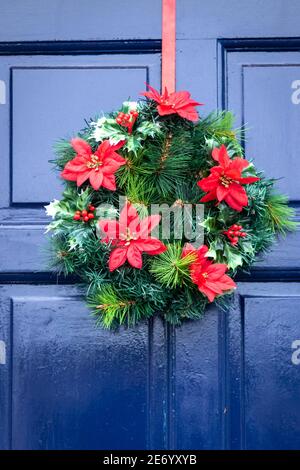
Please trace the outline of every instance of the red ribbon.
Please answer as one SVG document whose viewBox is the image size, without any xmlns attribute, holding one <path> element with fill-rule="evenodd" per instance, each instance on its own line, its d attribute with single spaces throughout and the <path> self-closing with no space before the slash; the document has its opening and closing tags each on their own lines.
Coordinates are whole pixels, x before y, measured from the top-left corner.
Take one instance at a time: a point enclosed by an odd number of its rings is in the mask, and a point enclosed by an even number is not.
<svg viewBox="0 0 300 470">
<path fill-rule="evenodd" d="M 162 91 L 163 93 L 166 86 L 169 93 L 175 92 L 175 83 L 176 79 L 175 75 L 176 51 L 176 0 L 162 0 Z"/>
</svg>

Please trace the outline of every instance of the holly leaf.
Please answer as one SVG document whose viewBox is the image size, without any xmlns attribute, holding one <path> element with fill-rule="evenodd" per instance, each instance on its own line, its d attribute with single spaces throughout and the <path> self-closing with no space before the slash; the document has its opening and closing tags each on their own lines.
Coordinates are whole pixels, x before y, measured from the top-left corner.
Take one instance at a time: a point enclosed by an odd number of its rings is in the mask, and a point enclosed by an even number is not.
<svg viewBox="0 0 300 470">
<path fill-rule="evenodd" d="M 129 152 L 132 152 L 136 154 L 138 150 L 141 146 L 141 143 L 140 138 L 133 135 L 132 135 L 128 137 L 127 136 L 127 141 L 124 147 L 128 149 Z"/>
<path fill-rule="evenodd" d="M 238 266 L 242 266 L 243 263 L 242 256 L 228 245 L 226 245 L 224 251 L 225 259 L 226 257 L 226 262 L 227 264 L 230 269 L 235 270 Z"/>
<path fill-rule="evenodd" d="M 216 260 L 219 259 L 220 251 L 222 254 L 224 249 L 224 245 L 223 241 L 219 239 L 216 239 L 212 241 L 209 246 L 209 250 L 206 254 L 206 257 L 210 257 Z"/>
<path fill-rule="evenodd" d="M 200 225 L 206 229 L 207 233 L 209 233 L 215 230 L 215 227 L 216 219 L 213 217 L 208 216 L 202 221 Z"/>
<path fill-rule="evenodd" d="M 144 122 L 140 124 L 136 130 L 143 138 L 144 139 L 147 137 L 154 137 L 158 134 L 161 133 L 161 130 L 159 125 L 153 122 L 149 122 L 145 121 Z"/>
<path fill-rule="evenodd" d="M 216 260 L 217 258 L 217 254 L 216 250 L 215 250 L 212 248 L 211 247 L 207 253 L 206 252 L 206 257 L 212 258 Z"/>
<path fill-rule="evenodd" d="M 127 137 L 127 131 L 118 124 L 113 118 L 108 118 L 101 122 L 103 123 L 99 126 L 96 125 L 92 134 L 96 141 L 99 142 L 104 140 L 109 139 L 112 144 L 116 144 L 122 140 L 125 140 Z"/>
<path fill-rule="evenodd" d="M 250 163 L 248 167 L 246 167 L 243 171 L 243 176 L 257 176 L 257 171 L 253 164 L 254 163 Z"/>
<path fill-rule="evenodd" d="M 243 242 L 242 245 L 243 251 L 246 253 L 248 253 L 252 255 L 254 254 L 254 248 L 251 242 Z"/>
</svg>

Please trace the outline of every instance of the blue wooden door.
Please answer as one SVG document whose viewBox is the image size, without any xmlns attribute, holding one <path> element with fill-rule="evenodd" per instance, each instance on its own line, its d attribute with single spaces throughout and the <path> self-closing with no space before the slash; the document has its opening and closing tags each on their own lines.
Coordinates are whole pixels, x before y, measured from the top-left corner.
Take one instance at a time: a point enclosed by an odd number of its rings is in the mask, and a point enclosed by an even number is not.
<svg viewBox="0 0 300 470">
<path fill-rule="evenodd" d="M 129 96 L 134 100 L 146 81 L 159 87 L 160 75 L 160 1 L 102 2 L 15 0 L 2 6 L 0 20 L 0 185 L 0 241 L 0 448 L 27 449 L 236 449 L 300 449 L 300 319 L 299 315 L 300 271 L 299 232 L 280 242 L 264 260 L 260 260 L 249 277 L 241 277 L 234 307 L 229 315 L 210 308 L 203 320 L 186 324 L 177 329 L 164 325 L 158 317 L 131 330 L 122 330 L 117 334 L 96 329 L 81 298 L 81 290 L 69 281 L 57 279 L 48 272 L 44 230 L 46 221 L 43 205 L 61 194 L 59 180 L 49 167 L 53 142 L 59 137 L 69 137 L 82 126 L 83 119 L 116 107 Z M 177 89 L 189 89 L 193 96 L 206 104 L 204 112 L 223 107 L 235 111 L 238 125 L 249 126 L 246 154 L 273 177 L 285 176 L 277 185 L 287 194 L 299 217 L 300 186 L 299 181 L 300 54 L 299 24 L 300 4 L 295 0 L 210 1 L 178 0 L 177 41 Z"/>
</svg>

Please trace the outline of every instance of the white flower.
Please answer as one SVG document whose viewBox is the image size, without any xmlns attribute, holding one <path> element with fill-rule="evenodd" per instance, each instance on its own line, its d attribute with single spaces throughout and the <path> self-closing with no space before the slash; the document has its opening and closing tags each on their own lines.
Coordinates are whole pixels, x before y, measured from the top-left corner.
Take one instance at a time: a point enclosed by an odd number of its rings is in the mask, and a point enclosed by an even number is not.
<svg viewBox="0 0 300 470">
<path fill-rule="evenodd" d="M 52 217 L 53 220 L 59 210 L 59 207 L 60 201 L 56 199 L 55 199 L 48 204 L 49 205 L 44 206 L 46 211 L 46 215 Z"/>
</svg>

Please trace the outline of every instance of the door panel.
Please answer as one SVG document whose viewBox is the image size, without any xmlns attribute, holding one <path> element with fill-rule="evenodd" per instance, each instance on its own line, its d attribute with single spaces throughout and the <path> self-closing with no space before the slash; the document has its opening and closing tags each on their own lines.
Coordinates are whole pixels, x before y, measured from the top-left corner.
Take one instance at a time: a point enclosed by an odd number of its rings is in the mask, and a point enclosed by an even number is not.
<svg viewBox="0 0 300 470">
<path fill-rule="evenodd" d="M 244 308 L 245 324 L 244 346 L 245 362 L 245 426 L 246 430 L 245 439 L 246 449 L 282 449 L 289 448 L 297 449 L 300 442 L 300 409 L 298 403 L 300 383 L 299 368 L 292 362 L 293 344 L 300 336 L 299 313 L 298 309 L 300 298 L 298 294 L 296 297 L 269 298 L 267 302 L 265 298 L 245 298 Z"/>
<path fill-rule="evenodd" d="M 138 0 L 131 0 L 127 2 L 120 0 L 109 2 L 94 0 L 86 0 L 84 5 L 79 2 L 74 4 L 74 0 L 54 0 L 50 2 L 46 0 L 16 0 L 9 2 L 4 2 L 1 6 L 2 15 L 0 17 L 0 41 L 52 41 L 67 40 L 72 41 L 115 40 L 161 38 L 161 23 L 160 19 L 161 9 L 161 0 L 153 0 L 149 2 Z M 16 21 L 16 17 L 23 19 L 20 22 Z"/>
<path fill-rule="evenodd" d="M 1 288 L 1 337 L 6 343 L 7 363 L 0 365 L 0 403 L 1 425 L 5 427 L 0 442 L 1 448 L 32 449 L 144 448 L 161 449 L 280 448 L 284 449 L 297 448 L 300 438 L 300 417 L 298 403 L 300 351 L 300 332 L 298 326 L 298 308 L 300 293 L 300 285 L 295 283 L 240 283 L 234 309 L 228 314 L 210 308 L 203 320 L 184 324 L 180 329 L 166 328 L 158 318 L 133 330 L 122 330 L 117 334 L 94 328 L 78 289 L 73 286 L 38 286 L 14 285 Z"/>
<path fill-rule="evenodd" d="M 0 366 L 0 385 L 1 408 L 1 423 L 5 422 L 6 440 L 0 444 L 5 448 L 11 444 L 13 449 L 96 449 L 119 448 L 130 449 L 146 448 L 149 444 L 149 376 L 151 372 L 152 356 L 158 335 L 164 337 L 164 330 L 161 324 L 155 325 L 155 335 L 151 324 L 142 324 L 134 330 L 121 330 L 117 335 L 95 327 L 93 319 L 87 315 L 86 305 L 82 302 L 79 290 L 71 286 L 9 286 L 1 289 L 1 307 L 4 320 L 10 313 L 10 321 L 3 323 L 1 338 L 5 340 L 7 351 L 7 363 Z M 164 383 L 152 383 L 152 394 L 156 393 L 156 386 L 161 386 L 161 398 L 165 387 Z M 149 329 L 154 342 L 150 350 L 148 341 Z M 11 394 L 11 401 L 5 399 Z M 159 409 L 158 405 L 156 411 L 158 419 Z"/>
<path fill-rule="evenodd" d="M 173 391 L 175 395 L 174 404 L 174 449 L 218 449 L 223 447 L 223 441 L 222 380 L 222 359 L 219 348 L 221 343 L 220 339 L 222 315 L 216 308 L 209 308 L 202 321 L 184 323 L 181 328 L 177 329 L 173 341 L 173 355 L 174 359 L 173 368 Z"/>
<path fill-rule="evenodd" d="M 154 54 L 124 55 L 111 56 L 103 55 L 46 56 L 40 55 L 28 56 L 0 56 L 0 76 L 6 85 L 7 95 L 5 105 L 0 105 L 0 132 L 1 142 L 0 159 L 7 162 L 0 176 L 1 191 L 0 196 L 0 215 L 2 222 L 0 229 L 0 239 L 6 248 L 0 256 L 0 272 L 26 272 L 47 271 L 47 257 L 45 253 L 46 240 L 43 230 L 50 219 L 45 217 L 43 205 L 61 194 L 62 186 L 58 174 L 52 170 L 49 161 L 54 156 L 53 145 L 60 138 L 70 138 L 85 125 L 84 119 L 88 120 L 102 113 L 117 109 L 123 101 L 129 98 L 136 99 L 148 81 L 158 84 L 160 65 L 159 56 Z M 11 249 L 18 249 L 18 257 L 10 257 Z"/>
<path fill-rule="evenodd" d="M 298 155 L 299 139 L 298 128 L 300 108 L 296 99 L 295 88 L 300 69 L 300 52 L 292 50 L 297 46 L 293 40 L 277 41 L 271 47 L 266 40 L 258 41 L 253 45 L 244 41 L 221 41 L 221 47 L 224 66 L 221 85 L 223 89 L 223 105 L 236 114 L 236 126 L 248 128 L 245 150 L 248 159 L 253 159 L 258 168 L 262 168 L 267 176 L 277 179 L 276 188 L 289 197 L 290 203 L 296 210 L 296 221 L 300 220 L 299 204 L 300 200 L 300 187 L 298 175 L 300 171 Z M 296 233 L 290 235 L 285 239 L 280 238 L 269 254 L 256 263 L 256 268 L 263 269 L 299 270 L 300 260 L 300 233 L 299 228 Z M 271 52 L 270 47 L 276 48 L 278 52 Z"/>
<path fill-rule="evenodd" d="M 70 138 L 85 124 L 84 119 L 88 120 L 104 112 L 108 112 L 119 107 L 121 102 L 129 97 L 136 100 L 138 92 L 145 88 L 144 82 L 148 81 L 148 70 L 151 56 L 145 64 L 145 58 L 132 58 L 127 56 L 112 58 L 103 56 L 100 58 L 88 57 L 72 59 L 73 65 L 67 65 L 65 58 L 61 66 L 56 59 L 52 60 L 48 57 L 26 61 L 22 58 L 15 59 L 14 64 L 11 68 L 12 132 L 13 159 L 12 164 L 12 203 L 42 203 L 60 195 L 61 191 L 61 185 L 58 175 L 53 172 L 49 171 L 49 161 L 53 156 L 53 145 L 60 136 Z M 25 66 L 25 62 L 30 62 L 31 66 Z M 26 157 L 26 167 L 24 172 L 24 161 Z M 23 65 L 17 66 L 20 61 Z M 30 193 L 27 184 L 31 187 Z M 44 63 L 48 65 L 39 65 Z M 25 181 L 26 185 L 21 183 Z"/>
<path fill-rule="evenodd" d="M 181 39 L 241 38 L 258 38 L 295 37 L 299 36 L 299 26 L 298 22 L 299 12 L 299 4 L 298 0 L 290 0 L 287 2 L 284 0 L 251 0 L 246 2 L 238 0 L 211 0 L 208 2 L 204 2 L 197 0 L 177 0 L 177 14 L 178 20 L 177 37 Z"/>
<path fill-rule="evenodd" d="M 227 361 L 228 419 L 228 445 L 233 448 L 252 449 L 299 449 L 300 439 L 300 422 L 299 393 L 300 382 L 298 350 L 300 350 L 299 304 L 300 298 L 300 284 L 288 283 L 251 284 L 242 282 L 239 286 L 239 296 L 236 308 L 228 317 L 227 328 Z"/>
<path fill-rule="evenodd" d="M 300 52 L 268 52 L 258 51 L 256 52 L 231 52 L 227 54 L 228 95 L 227 108 L 234 110 L 238 126 L 250 127 L 247 133 L 247 139 L 245 143 L 245 151 L 249 158 L 254 158 L 258 167 L 263 168 L 268 177 L 280 178 L 277 184 L 278 189 L 289 196 L 290 201 L 300 201 L 300 183 L 297 177 L 300 172 L 300 163 L 297 157 L 297 149 L 300 144 L 300 136 L 295 130 L 299 118 L 300 108 L 293 101 L 294 90 L 293 86 L 300 73 Z"/>
<path fill-rule="evenodd" d="M 125 448 L 146 448 L 146 419 L 145 406 L 147 390 L 147 328 L 141 326 L 129 335 L 125 332 L 114 336 L 100 329 L 95 330 L 81 300 L 73 297 L 41 297 L 37 295 L 33 297 L 14 297 L 12 303 L 13 327 L 13 348 L 12 359 L 14 364 L 12 382 L 12 447 L 16 449 L 38 449 L 107 448 L 113 446 Z M 136 370 L 131 370 L 134 363 Z M 30 434 L 27 429 L 34 430 Z"/>
<path fill-rule="evenodd" d="M 12 171 L 12 182 L 7 177 L 1 182 L 8 191 L 2 193 L 1 206 L 6 208 L 9 203 L 26 205 L 30 203 L 42 204 L 61 194 L 61 187 L 58 176 L 50 170 L 49 161 L 53 156 L 53 145 L 60 138 L 70 138 L 85 125 L 84 120 L 115 109 L 127 98 L 136 99 L 139 92 L 145 88 L 145 82 L 152 81 L 157 82 L 159 75 L 159 57 L 154 55 L 75 56 L 70 57 L 50 56 L 18 56 L 0 57 L 0 73 L 11 95 L 7 97 L 7 104 L 0 106 L 2 121 L 11 125 L 2 127 L 1 141 L 6 143 L 1 152 L 5 158 L 10 154 Z M 12 146 L 8 139 L 12 137 Z M 7 199 L 11 193 L 11 200 Z"/>
</svg>

